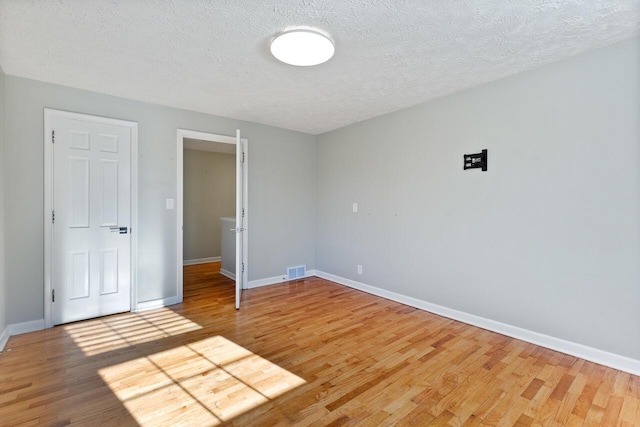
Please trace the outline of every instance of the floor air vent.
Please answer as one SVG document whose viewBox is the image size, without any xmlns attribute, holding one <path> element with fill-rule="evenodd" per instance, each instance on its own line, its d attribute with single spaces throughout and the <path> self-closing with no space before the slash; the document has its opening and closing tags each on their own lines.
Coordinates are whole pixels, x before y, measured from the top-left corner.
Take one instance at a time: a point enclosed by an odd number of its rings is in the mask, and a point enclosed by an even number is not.
<svg viewBox="0 0 640 427">
<path fill-rule="evenodd" d="M 304 266 L 290 267 L 287 270 L 287 280 L 291 280 L 300 278 L 304 278 L 306 275 L 306 265 L 302 265 Z"/>
</svg>

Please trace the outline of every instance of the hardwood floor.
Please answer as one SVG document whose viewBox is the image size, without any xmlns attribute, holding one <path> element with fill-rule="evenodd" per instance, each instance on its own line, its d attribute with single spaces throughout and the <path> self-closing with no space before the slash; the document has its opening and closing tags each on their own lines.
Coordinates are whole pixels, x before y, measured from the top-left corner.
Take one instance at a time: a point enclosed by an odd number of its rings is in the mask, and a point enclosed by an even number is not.
<svg viewBox="0 0 640 427">
<path fill-rule="evenodd" d="M 219 263 L 185 267 L 185 302 L 175 307 L 136 314 L 129 313 L 56 327 L 48 330 L 12 337 L 0 359 L 0 425 L 97 426 L 134 425 L 166 426 L 183 425 L 347 425 L 640 425 L 640 377 L 615 370 L 451 320 L 315 278 L 244 291 L 241 311 L 233 309 L 233 282 L 218 274 Z"/>
</svg>

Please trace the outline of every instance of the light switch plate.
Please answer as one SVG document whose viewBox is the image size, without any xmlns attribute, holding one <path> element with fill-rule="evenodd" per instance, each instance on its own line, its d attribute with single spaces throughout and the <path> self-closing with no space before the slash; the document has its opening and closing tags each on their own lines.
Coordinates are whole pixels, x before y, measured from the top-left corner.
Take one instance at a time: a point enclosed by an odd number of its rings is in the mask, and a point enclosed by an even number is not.
<svg viewBox="0 0 640 427">
<path fill-rule="evenodd" d="M 175 200 L 172 198 L 167 198 L 166 201 L 166 209 L 169 210 L 173 210 L 175 207 Z"/>
<path fill-rule="evenodd" d="M 353 213 L 357 213 L 358 211 L 358 203 L 353 203 L 352 207 L 352 211 Z"/>
</svg>

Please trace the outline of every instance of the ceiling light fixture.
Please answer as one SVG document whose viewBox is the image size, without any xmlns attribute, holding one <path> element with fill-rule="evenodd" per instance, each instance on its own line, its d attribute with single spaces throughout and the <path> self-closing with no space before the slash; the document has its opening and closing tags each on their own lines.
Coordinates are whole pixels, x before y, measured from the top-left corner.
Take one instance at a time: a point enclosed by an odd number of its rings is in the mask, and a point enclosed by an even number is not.
<svg viewBox="0 0 640 427">
<path fill-rule="evenodd" d="M 271 52 L 275 58 L 287 64 L 298 66 L 310 66 L 322 64 L 327 61 L 333 56 L 335 49 L 333 42 L 325 35 L 317 31 L 306 29 L 296 29 L 281 33 L 271 42 Z"/>
</svg>

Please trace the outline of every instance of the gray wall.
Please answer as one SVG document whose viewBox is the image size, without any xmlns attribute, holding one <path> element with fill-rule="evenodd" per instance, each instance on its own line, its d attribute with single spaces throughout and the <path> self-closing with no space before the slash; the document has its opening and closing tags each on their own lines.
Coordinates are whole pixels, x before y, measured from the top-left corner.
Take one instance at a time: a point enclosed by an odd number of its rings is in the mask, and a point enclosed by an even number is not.
<svg viewBox="0 0 640 427">
<path fill-rule="evenodd" d="M 237 127 L 249 141 L 249 273 L 250 280 L 284 274 L 287 266 L 306 263 L 312 269 L 315 256 L 315 174 L 316 156 L 314 136 L 267 126 L 134 101 L 11 76 L 6 76 L 6 97 L 8 108 L 6 112 L 6 158 L 11 159 L 6 165 L 5 177 L 12 183 L 5 186 L 7 250 L 7 323 L 15 323 L 43 318 L 43 107 L 136 121 L 139 125 L 139 242 L 138 275 L 139 302 L 175 295 L 176 265 L 176 210 L 165 210 L 165 198 L 176 198 L 176 129 L 181 128 L 234 136 Z"/>
<path fill-rule="evenodd" d="M 640 355 L 640 167 L 640 40 L 636 39 L 408 109 L 318 136 L 317 269 L 367 284 L 498 321 L 638 359 Z M 489 171 L 462 171 L 462 154 L 477 152 L 484 148 L 489 149 Z M 351 203 L 359 202 L 360 213 L 351 213 Z M 356 263 L 364 266 L 364 275 L 356 275 Z"/>
<path fill-rule="evenodd" d="M 5 173 L 5 109 L 6 105 L 5 88 L 5 75 L 0 67 L 0 336 L 5 329 L 7 324 L 6 317 L 7 300 L 6 295 L 6 284 L 5 251 L 5 241 L 6 225 L 4 213 L 5 207 L 4 203 L 5 185 L 5 181 L 4 177 Z"/>
<path fill-rule="evenodd" d="M 184 218 L 184 249 L 183 256 L 184 260 L 192 260 L 221 256 L 221 224 L 220 217 L 235 217 L 235 154 L 230 154 L 191 150 L 184 150 L 183 194 Z"/>
</svg>

